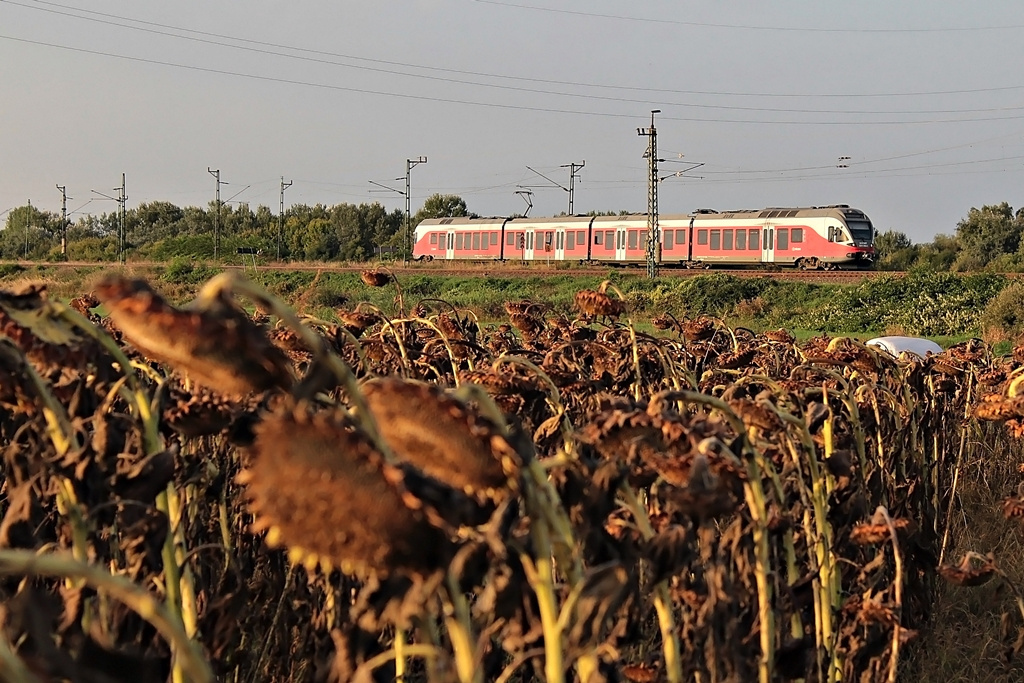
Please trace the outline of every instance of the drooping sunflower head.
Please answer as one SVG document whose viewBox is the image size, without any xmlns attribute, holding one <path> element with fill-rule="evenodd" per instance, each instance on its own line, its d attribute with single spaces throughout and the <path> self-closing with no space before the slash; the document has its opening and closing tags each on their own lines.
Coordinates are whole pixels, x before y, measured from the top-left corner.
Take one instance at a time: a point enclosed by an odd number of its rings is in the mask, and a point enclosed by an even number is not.
<svg viewBox="0 0 1024 683">
<path fill-rule="evenodd" d="M 111 274 L 97 284 L 96 295 L 107 308 L 112 321 L 141 353 L 151 359 L 166 363 L 197 382 L 226 395 L 241 395 L 290 386 L 293 380 L 286 356 L 243 311 L 223 300 L 181 309 L 170 304 L 145 281 Z"/>
<path fill-rule="evenodd" d="M 363 386 L 368 408 L 375 418 L 382 436 L 399 460 L 413 464 L 428 475 L 472 496 L 478 497 L 501 498 L 514 486 L 522 461 L 521 456 L 503 435 L 499 425 L 470 406 L 436 386 L 395 378 L 372 380 Z"/>
<path fill-rule="evenodd" d="M 345 572 L 384 576 L 394 574 L 426 576 L 446 566 L 453 553 L 453 545 L 443 523 L 423 501 L 425 496 L 410 488 L 403 470 L 387 463 L 367 435 L 340 412 L 332 410 L 314 412 L 308 404 L 284 402 L 278 410 L 264 418 L 255 429 L 255 440 L 250 450 L 248 464 L 237 479 L 246 486 L 249 511 L 254 515 L 253 531 L 266 531 L 268 545 L 287 548 L 291 559 L 306 566 L 339 567 Z M 437 486 L 421 478 L 414 486 Z"/>
</svg>

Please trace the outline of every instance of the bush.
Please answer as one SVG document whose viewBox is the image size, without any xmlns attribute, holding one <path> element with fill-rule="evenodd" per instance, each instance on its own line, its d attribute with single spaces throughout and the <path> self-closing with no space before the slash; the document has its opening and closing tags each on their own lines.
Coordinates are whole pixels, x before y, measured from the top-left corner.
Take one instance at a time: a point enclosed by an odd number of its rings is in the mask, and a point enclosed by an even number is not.
<svg viewBox="0 0 1024 683">
<path fill-rule="evenodd" d="M 10 264 L 0 264 L 0 278 L 6 278 L 12 276 L 21 274 L 24 270 L 24 267 L 18 264 L 12 263 Z"/>
<path fill-rule="evenodd" d="M 1004 338 L 1013 337 L 1024 331 L 1024 284 L 1018 281 L 1010 284 L 992 299 L 985 307 L 980 316 L 981 328 L 987 336 L 995 336 Z"/>
<path fill-rule="evenodd" d="M 163 274 L 163 280 L 173 284 L 190 284 L 197 285 L 205 282 L 217 274 L 217 270 L 210 268 L 204 264 L 195 264 L 193 259 L 185 257 L 174 257 L 166 267 Z"/>
</svg>

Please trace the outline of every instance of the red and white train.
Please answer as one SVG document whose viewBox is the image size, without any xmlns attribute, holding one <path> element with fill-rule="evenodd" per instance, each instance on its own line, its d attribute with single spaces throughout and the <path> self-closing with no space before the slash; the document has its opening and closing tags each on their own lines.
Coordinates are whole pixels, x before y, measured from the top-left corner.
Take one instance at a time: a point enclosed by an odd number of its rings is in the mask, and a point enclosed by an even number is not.
<svg viewBox="0 0 1024 683">
<path fill-rule="evenodd" d="M 771 264 L 808 269 L 867 268 L 874 262 L 874 228 L 864 212 L 846 205 L 801 208 L 774 208 L 721 212 L 702 209 L 692 214 L 659 215 L 658 262 L 664 266 L 697 267 L 728 266 L 732 267 Z M 573 261 L 619 265 L 646 263 L 648 224 L 647 214 L 618 216 L 564 216 L 552 218 L 448 218 L 423 220 L 415 229 L 413 255 L 417 260 L 522 261 Z"/>
</svg>

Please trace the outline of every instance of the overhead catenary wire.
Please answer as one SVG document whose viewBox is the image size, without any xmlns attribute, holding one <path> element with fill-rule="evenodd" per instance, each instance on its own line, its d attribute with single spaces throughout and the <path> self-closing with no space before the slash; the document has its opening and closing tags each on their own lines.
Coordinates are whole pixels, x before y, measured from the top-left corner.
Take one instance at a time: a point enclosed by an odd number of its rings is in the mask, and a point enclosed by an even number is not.
<svg viewBox="0 0 1024 683">
<path fill-rule="evenodd" d="M 591 117 L 629 119 L 634 118 L 632 114 L 578 109 L 570 109 L 467 100 L 346 86 L 253 74 L 225 69 L 219 69 L 126 55 L 4 35 L 0 35 L 0 39 L 88 54 L 150 64 L 275 83 L 295 85 L 331 90 L 384 96 L 409 100 L 473 106 L 489 108 L 562 114 Z M 662 120 L 727 124 L 827 126 L 887 125 L 891 126 L 933 124 L 966 123 L 1019 120 L 1024 119 L 1024 113 L 1010 116 L 984 116 L 957 118 L 941 118 L 910 120 L 890 120 L 854 121 L 832 120 L 815 121 L 782 119 L 774 120 L 733 119 L 678 116 L 665 116 Z"/>
<path fill-rule="evenodd" d="M 935 91 L 906 91 L 881 93 L 776 93 L 713 91 L 685 89 L 654 88 L 630 85 L 600 84 L 520 76 L 447 68 L 366 57 L 258 40 L 160 23 L 38 0 L 30 4 L 9 0 L 0 0 L 0 4 L 6 4 L 134 30 L 146 31 L 151 33 L 274 55 L 278 54 L 271 51 L 216 42 L 168 32 L 174 31 L 238 42 L 261 47 L 288 50 L 293 52 L 441 73 L 448 73 L 506 80 L 597 89 L 607 89 L 651 93 L 732 97 L 786 98 L 897 98 L 964 94 L 1024 90 L 1024 85 L 1018 85 Z M 134 26 L 93 18 L 98 16 L 142 25 Z M 383 69 L 372 69 L 380 72 L 410 75 Z M 329 61 L 306 59 L 327 64 L 337 64 Z M 301 60 L 298 55 L 279 55 Z M 142 27 L 155 27 L 161 31 Z M 352 65 L 338 65 L 359 68 Z"/>
</svg>

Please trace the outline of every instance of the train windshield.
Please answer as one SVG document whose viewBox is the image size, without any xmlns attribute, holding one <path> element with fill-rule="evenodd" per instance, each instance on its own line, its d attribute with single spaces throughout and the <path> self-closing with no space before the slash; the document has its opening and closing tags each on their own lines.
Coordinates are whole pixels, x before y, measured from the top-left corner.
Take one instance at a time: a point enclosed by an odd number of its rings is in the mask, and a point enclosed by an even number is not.
<svg viewBox="0 0 1024 683">
<path fill-rule="evenodd" d="M 873 238 L 873 229 L 870 221 L 862 221 L 848 220 L 847 225 L 852 237 L 853 241 L 858 243 L 865 242 L 871 242 Z"/>
</svg>

